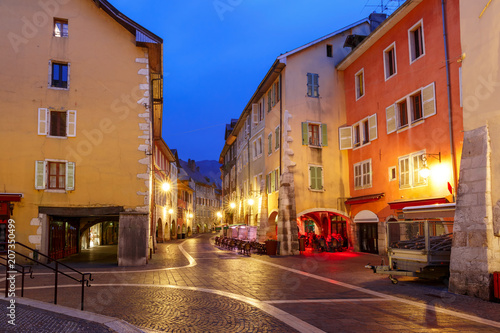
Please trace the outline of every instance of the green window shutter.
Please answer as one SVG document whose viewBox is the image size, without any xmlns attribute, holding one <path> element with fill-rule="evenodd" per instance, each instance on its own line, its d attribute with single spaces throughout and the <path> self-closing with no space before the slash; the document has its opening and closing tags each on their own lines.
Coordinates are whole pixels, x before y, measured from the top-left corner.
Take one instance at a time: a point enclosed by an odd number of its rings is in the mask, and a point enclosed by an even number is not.
<svg viewBox="0 0 500 333">
<path fill-rule="evenodd" d="M 268 173 L 266 176 L 266 189 L 268 194 L 271 193 L 270 190 L 270 176 Z"/>
<path fill-rule="evenodd" d="M 276 171 L 276 176 L 277 190 L 279 190 L 280 184 L 280 170 L 279 167 Z"/>
<path fill-rule="evenodd" d="M 280 145 L 280 137 L 281 139 L 280 132 L 280 127 L 278 126 L 275 130 L 275 138 L 276 136 L 275 141 L 276 139 L 275 144 L 275 149 L 279 149 Z"/>
<path fill-rule="evenodd" d="M 35 188 L 38 189 L 45 189 L 46 185 L 46 161 L 36 161 L 35 168 Z"/>
<path fill-rule="evenodd" d="M 74 190 L 75 184 L 75 163 L 73 162 L 67 162 L 66 165 L 66 190 L 70 191 Z"/>
<path fill-rule="evenodd" d="M 323 177 L 322 172 L 323 174 L 323 169 L 321 167 L 317 167 L 316 170 L 316 179 L 317 189 L 322 190 L 323 188 Z"/>
<path fill-rule="evenodd" d="M 313 189 L 317 189 L 316 186 L 316 167 L 311 166 L 309 167 L 310 179 L 310 188 Z"/>
<path fill-rule="evenodd" d="M 270 112 L 272 108 L 272 104 L 271 89 L 268 93 L 268 112 Z"/>
<path fill-rule="evenodd" d="M 327 133 L 327 124 L 321 124 L 322 138 L 322 146 L 328 146 Z"/>
<path fill-rule="evenodd" d="M 308 145 L 308 123 L 306 122 L 302 122 L 302 145 Z"/>
<path fill-rule="evenodd" d="M 271 132 L 268 136 L 268 153 L 269 155 L 272 154 L 272 134 Z"/>
<path fill-rule="evenodd" d="M 275 172 L 273 172 L 275 171 L 271 172 L 271 180 L 270 178 L 271 186 L 271 192 L 274 192 L 276 190 L 275 185 Z"/>
<path fill-rule="evenodd" d="M 276 103 L 276 86 L 274 83 L 272 86 L 272 105 L 274 106 Z"/>
</svg>

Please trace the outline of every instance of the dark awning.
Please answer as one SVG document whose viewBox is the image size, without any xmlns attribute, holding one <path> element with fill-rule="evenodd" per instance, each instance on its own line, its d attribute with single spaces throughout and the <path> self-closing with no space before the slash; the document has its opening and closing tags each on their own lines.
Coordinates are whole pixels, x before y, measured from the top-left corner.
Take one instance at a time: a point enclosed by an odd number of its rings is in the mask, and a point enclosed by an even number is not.
<svg viewBox="0 0 500 333">
<path fill-rule="evenodd" d="M 19 193 L 0 193 L 0 201 L 19 202 L 23 196 L 23 194 Z"/>
<path fill-rule="evenodd" d="M 440 218 L 453 218 L 455 214 L 456 203 L 444 203 L 446 204 L 425 205 L 419 206 L 407 207 L 403 209 L 404 219 L 417 219 Z"/>
<path fill-rule="evenodd" d="M 406 207 L 422 206 L 427 205 L 444 204 L 449 202 L 445 197 L 442 197 L 438 198 L 427 198 L 419 199 L 403 200 L 399 200 L 393 201 L 388 203 L 391 209 L 397 210 L 401 210 Z"/>
<path fill-rule="evenodd" d="M 350 204 L 348 205 L 356 204 L 360 204 L 369 202 L 376 201 L 385 196 L 385 193 L 377 193 L 379 194 L 366 195 L 362 196 L 352 197 L 348 198 L 345 202 L 345 204 Z"/>
</svg>

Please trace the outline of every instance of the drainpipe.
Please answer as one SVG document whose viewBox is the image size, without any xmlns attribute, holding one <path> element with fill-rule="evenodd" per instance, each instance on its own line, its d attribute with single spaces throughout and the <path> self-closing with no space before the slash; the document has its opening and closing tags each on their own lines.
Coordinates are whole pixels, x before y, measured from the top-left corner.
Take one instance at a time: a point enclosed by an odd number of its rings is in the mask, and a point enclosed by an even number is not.
<svg viewBox="0 0 500 333">
<path fill-rule="evenodd" d="M 279 141 L 280 139 L 279 154 L 279 165 L 280 175 L 279 173 L 280 177 L 282 173 L 282 150 L 283 144 L 282 140 L 283 134 L 282 134 L 284 130 L 282 124 L 282 103 L 283 99 L 282 92 L 282 74 L 280 71 L 279 80 L 280 85 L 279 83 L 280 105 L 280 136 Z"/>
<path fill-rule="evenodd" d="M 454 190 L 453 197 L 453 202 L 455 202 L 455 194 L 457 189 L 457 185 L 456 168 L 457 170 L 454 145 L 453 126 L 452 112 L 451 97 L 450 68 L 449 64 L 447 32 L 446 25 L 446 19 L 445 0 L 442 0 L 442 12 L 443 32 L 443 36 L 445 56 L 446 70 L 447 86 L 448 108 L 449 125 L 450 145 L 450 151 L 452 162 L 452 174 Z"/>
</svg>

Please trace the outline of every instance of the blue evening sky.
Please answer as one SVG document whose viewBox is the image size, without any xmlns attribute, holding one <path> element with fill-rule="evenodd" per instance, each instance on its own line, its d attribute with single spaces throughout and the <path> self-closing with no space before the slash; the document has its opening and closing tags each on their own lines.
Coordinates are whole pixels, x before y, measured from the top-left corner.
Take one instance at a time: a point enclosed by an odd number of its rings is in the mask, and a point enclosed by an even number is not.
<svg viewBox="0 0 500 333">
<path fill-rule="evenodd" d="M 164 92 L 163 137 L 170 149 L 177 149 L 181 159 L 218 160 L 224 144 L 224 128 L 231 118 L 237 119 L 277 56 L 367 17 L 372 11 L 380 12 L 380 0 L 170 0 L 109 0 L 117 9 L 164 40 Z M 397 7 L 398 0 L 382 0 L 392 8 Z"/>
</svg>

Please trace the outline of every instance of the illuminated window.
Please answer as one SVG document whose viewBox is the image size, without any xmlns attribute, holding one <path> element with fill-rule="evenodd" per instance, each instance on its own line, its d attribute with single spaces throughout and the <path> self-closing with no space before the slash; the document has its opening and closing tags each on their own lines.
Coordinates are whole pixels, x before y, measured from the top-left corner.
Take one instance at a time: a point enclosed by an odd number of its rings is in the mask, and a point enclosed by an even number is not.
<svg viewBox="0 0 500 333">
<path fill-rule="evenodd" d="M 68 20 L 54 18 L 54 36 L 57 37 L 68 37 Z"/>
</svg>

